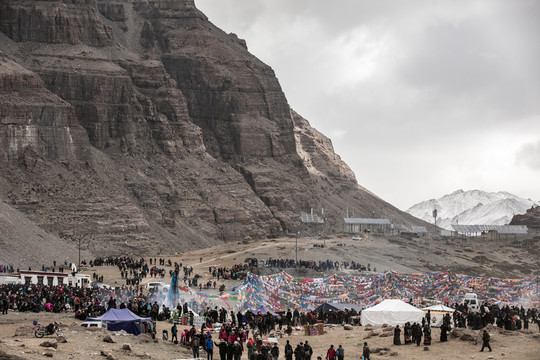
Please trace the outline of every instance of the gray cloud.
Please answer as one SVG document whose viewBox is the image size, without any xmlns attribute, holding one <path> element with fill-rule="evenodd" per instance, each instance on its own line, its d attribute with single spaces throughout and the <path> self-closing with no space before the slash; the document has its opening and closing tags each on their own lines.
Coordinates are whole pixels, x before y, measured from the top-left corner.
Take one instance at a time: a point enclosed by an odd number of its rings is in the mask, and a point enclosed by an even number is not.
<svg viewBox="0 0 540 360">
<path fill-rule="evenodd" d="M 540 139 L 535 143 L 529 143 L 524 145 L 516 155 L 516 163 L 520 165 L 525 165 L 529 167 L 534 170 L 540 171 Z"/>
<path fill-rule="evenodd" d="M 321 131 L 332 138 L 336 150 L 355 172 L 360 183 L 386 200 L 403 209 L 428 198 L 435 198 L 458 189 L 480 188 L 491 191 L 506 190 L 524 197 L 540 199 L 540 189 L 535 183 L 534 160 L 524 155 L 539 151 L 535 142 L 540 131 L 540 38 L 540 1 L 471 0 L 466 2 L 444 1 L 374 1 L 346 0 L 335 2 L 324 0 L 220 0 L 196 0 L 197 4 L 216 25 L 247 40 L 250 51 L 274 68 L 291 106 Z M 515 161 L 516 157 L 530 160 Z"/>
</svg>

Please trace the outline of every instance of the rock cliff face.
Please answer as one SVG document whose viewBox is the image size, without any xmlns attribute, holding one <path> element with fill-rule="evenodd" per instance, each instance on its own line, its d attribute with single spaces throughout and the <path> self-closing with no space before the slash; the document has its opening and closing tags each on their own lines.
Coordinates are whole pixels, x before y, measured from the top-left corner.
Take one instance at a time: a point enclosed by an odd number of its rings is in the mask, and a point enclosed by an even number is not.
<svg viewBox="0 0 540 360">
<path fill-rule="evenodd" d="M 291 110 L 272 69 L 248 52 L 246 43 L 233 34 L 227 34 L 216 27 L 195 7 L 193 0 L 0 0 L 0 174 L 2 199 L 47 232 L 68 241 L 82 240 L 85 248 L 95 253 L 158 251 L 169 251 L 210 245 L 218 241 L 236 241 L 248 236 L 255 238 L 280 235 L 300 229 L 299 212 L 323 208 L 326 221 L 324 232 L 340 231 L 346 207 L 355 208 L 360 216 L 385 215 L 403 227 L 417 221 L 358 186 L 353 173 L 334 152 L 330 140 L 312 128 L 307 121 Z"/>
<path fill-rule="evenodd" d="M 525 225 L 531 228 L 536 228 L 534 229 L 540 230 L 540 206 L 534 206 L 527 210 L 526 214 L 514 215 L 510 224 L 513 225 Z"/>
</svg>

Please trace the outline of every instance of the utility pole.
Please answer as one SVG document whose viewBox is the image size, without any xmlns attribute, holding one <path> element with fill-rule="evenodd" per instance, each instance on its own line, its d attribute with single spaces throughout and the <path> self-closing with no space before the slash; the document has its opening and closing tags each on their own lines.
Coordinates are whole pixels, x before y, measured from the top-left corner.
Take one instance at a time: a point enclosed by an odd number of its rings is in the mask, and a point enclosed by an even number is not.
<svg viewBox="0 0 540 360">
<path fill-rule="evenodd" d="M 81 236 L 79 236 L 78 252 L 79 254 L 78 268 L 80 269 L 81 263 Z"/>
<path fill-rule="evenodd" d="M 437 219 L 437 209 L 434 209 L 432 214 L 434 218 L 434 223 L 436 227 L 437 225 L 437 221 L 436 223 Z"/>
<path fill-rule="evenodd" d="M 298 239 L 299 231 L 297 231 L 296 234 L 296 255 L 295 268 L 299 267 L 298 266 Z"/>
</svg>

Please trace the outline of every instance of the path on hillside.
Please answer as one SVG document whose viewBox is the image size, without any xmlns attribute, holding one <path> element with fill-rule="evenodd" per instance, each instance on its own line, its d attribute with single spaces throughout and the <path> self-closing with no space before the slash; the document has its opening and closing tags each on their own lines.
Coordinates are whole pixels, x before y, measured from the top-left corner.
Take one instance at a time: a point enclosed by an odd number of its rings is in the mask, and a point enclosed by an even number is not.
<svg viewBox="0 0 540 360">
<path fill-rule="evenodd" d="M 237 252 L 228 253 L 227 255 L 222 255 L 208 259 L 209 260 L 204 260 L 201 262 L 197 262 L 192 264 L 188 264 L 187 266 L 191 266 L 196 267 L 194 266 L 206 264 L 210 262 L 214 262 L 217 260 L 221 259 L 238 255 L 244 253 L 255 251 L 260 249 L 269 247 L 273 247 L 279 244 L 281 244 L 277 242 L 275 243 L 262 245 L 252 248 L 250 248 Z"/>
</svg>

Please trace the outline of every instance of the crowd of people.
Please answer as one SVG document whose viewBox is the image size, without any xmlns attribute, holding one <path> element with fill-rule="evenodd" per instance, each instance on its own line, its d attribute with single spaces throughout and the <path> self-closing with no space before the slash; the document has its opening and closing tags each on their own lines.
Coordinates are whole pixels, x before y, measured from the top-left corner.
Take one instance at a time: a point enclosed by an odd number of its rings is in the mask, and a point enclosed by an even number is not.
<svg viewBox="0 0 540 360">
<path fill-rule="evenodd" d="M 302 342 L 293 347 L 288 340 L 282 353 L 277 346 L 262 342 L 262 338 L 274 332 L 291 333 L 294 326 L 312 325 L 318 322 L 329 324 L 349 324 L 360 315 L 355 309 L 334 310 L 317 312 L 292 309 L 279 313 L 235 312 L 216 307 L 206 307 L 198 314 L 205 317 L 206 321 L 199 330 L 193 325 L 196 314 L 184 303 L 172 309 L 160 305 L 163 298 L 152 292 L 144 291 L 141 283 L 144 278 L 164 278 L 168 272 L 171 278 L 174 270 L 166 270 L 165 266 L 173 267 L 181 274 L 185 285 L 196 286 L 202 277 L 194 272 L 193 267 L 161 258 L 140 259 L 127 257 L 108 257 L 91 260 L 88 265 L 94 269 L 103 266 L 116 266 L 126 283 L 115 288 L 91 287 L 82 288 L 64 285 L 51 286 L 18 284 L 0 285 L 0 307 L 5 314 L 10 309 L 22 312 L 72 312 L 77 319 L 84 320 L 88 317 L 98 317 L 111 308 L 125 308 L 142 317 L 149 317 L 153 320 L 145 324 L 144 330 L 156 337 L 156 321 L 174 319 L 171 329 L 171 340 L 190 347 L 195 358 L 199 357 L 200 348 L 204 351 L 209 360 L 213 360 L 213 349 L 217 347 L 220 360 L 238 360 L 246 351 L 249 360 L 277 360 L 281 354 L 287 360 L 311 360 L 313 352 L 308 342 Z M 530 322 L 540 325 L 537 310 L 514 306 L 502 306 L 484 303 L 476 313 L 465 304 L 455 304 L 451 304 L 456 310 L 452 317 L 448 314 L 444 316 L 440 334 L 440 341 L 445 343 L 450 328 L 466 327 L 481 329 L 490 324 L 509 330 L 528 329 Z M 401 334 L 403 332 L 403 344 L 432 345 L 431 318 L 429 312 L 420 323 L 407 323 L 402 327 L 394 327 L 394 345 L 402 345 Z M 216 282 L 209 279 L 236 279 L 252 265 L 253 261 L 249 264 L 238 264 L 229 268 L 213 266 L 208 267 L 208 279 L 204 284 L 205 288 L 216 288 Z M 297 266 L 321 270 L 350 268 L 362 270 L 363 266 L 354 262 L 350 263 L 327 261 L 300 261 Z M 297 265 L 292 259 L 269 259 L 260 263 L 267 267 L 291 267 Z M 332 344 L 326 355 L 326 360 L 343 360 L 345 351 L 340 345 L 336 349 Z M 209 331 L 215 323 L 223 324 L 215 340 Z M 183 315 L 188 316 L 189 326 L 181 330 L 178 319 Z M 369 359 L 370 353 L 369 346 L 365 342 L 362 352 L 365 359 Z M 488 334 L 483 336 L 484 346 L 491 350 Z M 13 268 L 1 265 L 0 272 L 13 272 Z M 102 280 L 95 272 L 93 279 Z"/>
<path fill-rule="evenodd" d="M 209 266 L 209 274 L 213 277 L 217 278 L 218 282 L 220 279 L 225 280 L 237 280 L 245 278 L 246 273 L 251 265 L 246 263 L 244 264 L 238 264 L 234 265 L 230 268 L 224 267 Z"/>
<path fill-rule="evenodd" d="M 6 265 L 0 264 L 0 273 L 7 273 L 11 274 L 15 272 L 17 272 L 19 272 L 19 269 L 16 269 L 16 271 L 15 270 L 15 268 L 11 265 Z"/>
<path fill-rule="evenodd" d="M 489 324 L 495 325 L 506 330 L 514 330 L 529 329 L 529 322 L 538 323 L 539 314 L 536 308 L 530 308 L 526 310 L 523 306 L 519 307 L 506 305 L 502 307 L 496 304 L 492 304 L 486 303 L 481 306 L 479 312 L 470 311 L 466 303 L 462 304 L 455 303 L 451 306 L 456 310 L 453 317 L 454 327 L 470 327 L 476 330 L 483 328 Z"/>
<path fill-rule="evenodd" d="M 266 267 L 273 268 L 279 268 L 283 269 L 290 268 L 304 268 L 322 272 L 330 270 L 336 270 L 338 271 L 348 269 L 362 271 L 371 271 L 371 264 L 367 264 L 367 265 L 352 261 L 350 262 L 345 261 L 343 262 L 328 260 L 319 261 L 311 260 L 298 260 L 298 264 L 295 259 L 276 259 L 270 258 L 266 260 L 261 260 L 261 264 Z M 375 267 L 372 271 L 376 271 Z"/>
</svg>

